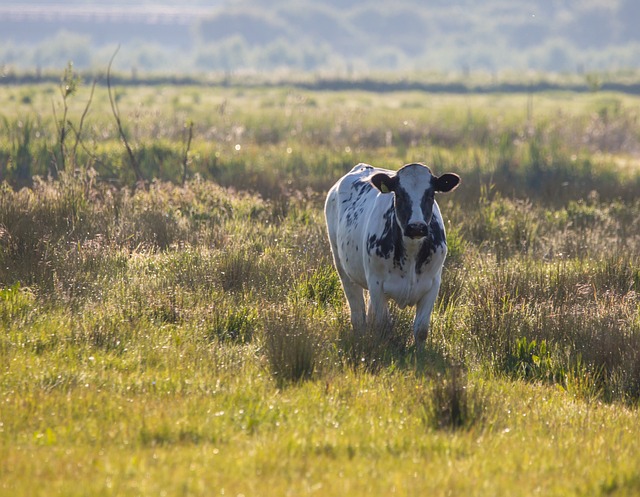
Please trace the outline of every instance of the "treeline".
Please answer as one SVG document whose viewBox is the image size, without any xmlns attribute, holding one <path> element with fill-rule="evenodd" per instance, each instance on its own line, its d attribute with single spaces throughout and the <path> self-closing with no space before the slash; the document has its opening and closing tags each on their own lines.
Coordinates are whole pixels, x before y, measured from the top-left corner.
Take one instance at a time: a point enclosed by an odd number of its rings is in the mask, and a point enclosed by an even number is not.
<svg viewBox="0 0 640 497">
<path fill-rule="evenodd" d="M 399 79 L 391 79 L 387 77 L 298 77 L 293 76 L 277 78 L 269 77 L 251 77 L 229 74 L 223 74 L 216 78 L 188 75 L 128 74 L 111 75 L 111 83 L 121 86 L 210 86 L 243 88 L 276 87 L 287 87 L 315 91 L 346 91 L 350 90 L 380 93 L 407 91 L 417 91 L 431 93 L 469 94 L 496 93 L 535 93 L 551 91 L 589 92 L 608 91 L 634 95 L 640 94 L 640 84 L 634 76 L 609 78 L 606 74 L 591 73 L 586 75 L 553 80 L 541 75 L 529 81 L 509 81 L 505 79 L 497 79 L 487 82 L 471 78 L 466 80 L 422 79 L 418 76 Z M 0 85 L 58 84 L 61 76 L 56 72 L 27 71 L 29 72 L 9 72 L 0 76 Z M 106 85 L 106 74 L 83 71 L 79 76 L 86 85 L 95 81 L 98 86 Z"/>
<path fill-rule="evenodd" d="M 60 67 L 72 59 L 77 67 L 101 67 L 117 43 L 123 46 L 120 64 L 125 67 L 154 72 L 270 71 L 281 69 L 304 71 L 330 71 L 349 75 L 374 70 L 399 71 L 455 71 L 463 75 L 477 71 L 532 70 L 583 73 L 640 66 L 640 4 L 635 0 L 596 0 L 581 3 L 534 0 L 526 3 L 495 0 L 485 2 L 433 0 L 429 2 L 406 0 L 394 3 L 393 8 L 374 0 L 331 1 L 321 2 L 283 0 L 277 1 L 250 0 L 217 4 L 208 12 L 202 2 L 194 0 L 183 4 L 189 20 L 153 22 L 153 7 L 149 5 L 150 17 L 136 16 L 116 22 L 104 16 L 88 17 L 82 22 L 77 15 L 78 2 L 69 2 L 49 21 L 44 17 L 0 18 L 0 64 L 21 68 Z M 100 6 L 101 2 L 81 2 L 81 6 Z M 138 1 L 130 6 L 146 6 L 146 2 Z M 65 22 L 65 8 L 70 14 Z"/>
</svg>

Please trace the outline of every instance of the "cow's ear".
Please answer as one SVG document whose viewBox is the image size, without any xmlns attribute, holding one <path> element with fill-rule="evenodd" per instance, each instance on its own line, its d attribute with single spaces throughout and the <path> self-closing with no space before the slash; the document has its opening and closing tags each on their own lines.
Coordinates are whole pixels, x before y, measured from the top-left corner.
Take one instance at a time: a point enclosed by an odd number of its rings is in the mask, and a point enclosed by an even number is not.
<svg viewBox="0 0 640 497">
<path fill-rule="evenodd" d="M 451 173 L 446 173 L 438 177 L 434 178 L 433 182 L 435 191 L 440 192 L 448 192 L 454 190 L 458 186 L 460 182 L 460 178 L 457 174 Z"/>
<path fill-rule="evenodd" d="M 394 191 L 396 187 L 398 180 L 396 176 L 390 176 L 384 173 L 377 173 L 371 177 L 370 181 L 380 192 L 384 193 L 388 193 Z"/>
</svg>

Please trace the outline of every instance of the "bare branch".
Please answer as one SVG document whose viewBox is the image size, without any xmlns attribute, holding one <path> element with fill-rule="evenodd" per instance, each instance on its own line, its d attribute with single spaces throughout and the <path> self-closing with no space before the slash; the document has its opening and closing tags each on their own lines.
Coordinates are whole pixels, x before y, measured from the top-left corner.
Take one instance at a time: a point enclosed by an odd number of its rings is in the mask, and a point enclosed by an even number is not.
<svg viewBox="0 0 640 497">
<path fill-rule="evenodd" d="M 56 136 L 59 138 L 61 135 L 60 123 L 58 120 L 58 118 L 56 110 L 55 103 L 52 98 L 52 110 L 54 118 L 54 122 L 56 127 Z M 53 152 L 53 158 L 52 156 L 53 162 L 54 167 L 55 165 L 55 172 L 56 176 L 59 173 L 60 169 L 58 166 L 58 161 L 55 156 L 55 152 Z"/>
<path fill-rule="evenodd" d="M 95 89 L 97 82 L 94 78 L 89 98 L 80 119 L 77 130 L 72 126 L 70 127 L 74 132 L 76 138 L 75 143 L 73 149 L 73 156 L 74 162 L 76 159 L 76 154 L 78 146 L 81 140 L 81 135 L 84 124 L 85 119 L 88 113 L 94 94 Z"/>
<path fill-rule="evenodd" d="M 189 120 L 188 123 L 185 123 L 185 130 L 188 125 L 188 134 L 185 148 L 183 158 L 183 164 L 182 185 L 186 184 L 185 183 L 187 178 L 187 173 L 189 161 L 189 153 L 193 135 L 193 128 L 194 124 L 193 121 Z"/>
<path fill-rule="evenodd" d="M 111 70 L 112 64 L 121 46 L 118 46 L 110 60 L 107 71 L 107 84 L 108 94 L 112 110 L 118 129 L 119 134 L 124 144 L 129 157 L 130 163 L 136 177 L 136 182 L 144 181 L 144 177 L 134 154 L 130 146 L 123 128 L 120 117 L 118 108 L 112 93 L 111 84 Z"/>
</svg>

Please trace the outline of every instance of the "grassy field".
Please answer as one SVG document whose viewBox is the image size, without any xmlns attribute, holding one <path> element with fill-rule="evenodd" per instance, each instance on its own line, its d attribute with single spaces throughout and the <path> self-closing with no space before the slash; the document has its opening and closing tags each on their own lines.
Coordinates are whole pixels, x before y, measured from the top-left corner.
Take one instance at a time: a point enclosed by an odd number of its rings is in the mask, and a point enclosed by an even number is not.
<svg viewBox="0 0 640 497">
<path fill-rule="evenodd" d="M 288 89 L 128 87 L 115 90 L 128 142 L 147 182 L 138 184 L 114 122 L 105 88 L 97 87 L 85 119 L 81 118 L 91 90 L 84 86 L 66 95 L 55 86 L 0 87 L 3 129 L 0 145 L 0 337 L 0 496 L 160 495 L 637 495 L 640 491 L 640 110 L 640 98 L 616 94 L 434 95 L 420 93 L 310 92 Z M 393 169 L 413 160 L 462 175 L 462 187 L 439 200 L 448 230 L 449 254 L 425 352 L 417 353 L 411 339 L 412 311 L 395 309 L 392 336 L 354 339 L 340 284 L 332 266 L 321 210 L 326 189 L 360 160 Z"/>
</svg>

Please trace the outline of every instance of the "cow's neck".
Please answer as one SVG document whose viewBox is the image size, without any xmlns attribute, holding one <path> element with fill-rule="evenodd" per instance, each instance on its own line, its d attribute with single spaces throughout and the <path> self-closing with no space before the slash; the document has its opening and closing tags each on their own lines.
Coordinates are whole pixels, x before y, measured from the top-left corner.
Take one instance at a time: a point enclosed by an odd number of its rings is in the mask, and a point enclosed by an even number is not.
<svg viewBox="0 0 640 497">
<path fill-rule="evenodd" d="M 406 255 L 408 260 L 415 260 L 417 257 L 425 240 L 424 238 L 418 239 L 414 239 L 404 236 L 403 235 L 402 241 Z"/>
<path fill-rule="evenodd" d="M 427 262 L 432 251 L 433 239 L 432 232 L 434 228 L 433 224 L 436 220 L 432 220 L 429 231 L 426 237 L 419 239 L 414 239 L 404 236 L 401 228 L 398 222 L 393 206 L 389 207 L 384 216 L 385 223 L 383 231 L 380 237 L 373 236 L 369 240 L 369 250 L 374 251 L 380 256 L 387 257 L 393 257 L 394 265 L 404 270 L 415 270 L 420 273 L 421 265 Z"/>
<path fill-rule="evenodd" d="M 394 212 L 394 228 L 393 232 L 394 244 L 394 259 L 399 267 L 405 270 L 418 269 L 416 263 L 422 259 L 421 255 L 425 250 L 425 245 L 429 245 L 430 235 L 428 235 L 424 238 L 414 239 L 403 235 L 402 229 L 398 223 Z"/>
<path fill-rule="evenodd" d="M 402 231 L 396 221 L 397 228 L 397 232 L 400 236 L 400 241 L 396 244 L 401 246 L 400 252 L 402 255 L 402 263 L 399 265 L 406 270 L 412 269 L 421 274 L 422 267 L 430 261 L 431 257 L 438 245 L 445 244 L 444 233 L 438 224 L 435 218 L 431 218 L 427 235 L 419 239 L 414 239 L 402 235 Z"/>
</svg>

